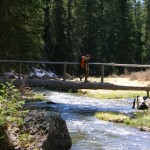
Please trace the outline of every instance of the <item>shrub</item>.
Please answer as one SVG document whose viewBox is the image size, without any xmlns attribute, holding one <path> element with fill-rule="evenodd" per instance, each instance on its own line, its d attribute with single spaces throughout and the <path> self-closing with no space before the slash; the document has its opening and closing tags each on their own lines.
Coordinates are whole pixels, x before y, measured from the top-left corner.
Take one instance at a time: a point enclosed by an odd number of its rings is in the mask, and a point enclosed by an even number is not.
<svg viewBox="0 0 150 150">
<path fill-rule="evenodd" d="M 26 113 L 26 112 L 21 110 L 22 106 L 24 103 L 24 101 L 20 100 L 20 96 L 21 97 L 18 90 L 16 89 L 12 83 L 13 82 L 9 83 L 8 82 L 5 84 L 0 84 L 0 117 L 1 115 L 0 120 L 0 127 L 3 128 L 7 128 L 7 125 L 10 123 L 15 123 L 20 125 L 23 124 L 23 117 Z"/>
</svg>

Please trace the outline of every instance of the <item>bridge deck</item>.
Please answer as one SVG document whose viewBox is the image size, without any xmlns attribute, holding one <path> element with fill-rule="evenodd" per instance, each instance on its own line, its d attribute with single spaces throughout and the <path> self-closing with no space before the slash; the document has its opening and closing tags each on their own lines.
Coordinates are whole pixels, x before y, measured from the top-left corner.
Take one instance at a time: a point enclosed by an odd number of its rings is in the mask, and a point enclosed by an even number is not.
<svg viewBox="0 0 150 150">
<path fill-rule="evenodd" d="M 31 79 L 24 80 L 18 79 L 13 81 L 14 85 L 18 86 L 22 84 L 24 84 L 30 87 L 47 87 L 53 89 L 97 89 L 114 90 L 129 90 L 142 91 L 146 91 L 147 93 L 148 98 L 149 96 L 150 86 L 145 87 L 141 86 L 129 86 L 117 85 L 109 83 L 95 82 L 91 82 L 87 83 L 74 81 L 50 80 Z M 0 80 L 1 84 L 2 83 L 10 82 L 12 80 Z"/>
</svg>

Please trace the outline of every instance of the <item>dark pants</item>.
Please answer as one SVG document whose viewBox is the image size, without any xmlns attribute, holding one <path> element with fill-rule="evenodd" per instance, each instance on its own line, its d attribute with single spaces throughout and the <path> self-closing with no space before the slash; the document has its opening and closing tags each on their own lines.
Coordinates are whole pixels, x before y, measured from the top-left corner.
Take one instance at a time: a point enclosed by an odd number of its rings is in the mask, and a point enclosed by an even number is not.
<svg viewBox="0 0 150 150">
<path fill-rule="evenodd" d="M 85 77 L 85 82 L 87 82 L 87 79 L 89 75 L 89 67 L 86 69 L 88 70 L 80 68 L 80 76 L 79 77 L 81 82 L 83 80 L 81 79 Z"/>
<path fill-rule="evenodd" d="M 85 77 L 85 69 L 80 68 L 79 74 L 81 74 L 79 76 L 81 82 L 83 80 L 81 79 Z"/>
</svg>

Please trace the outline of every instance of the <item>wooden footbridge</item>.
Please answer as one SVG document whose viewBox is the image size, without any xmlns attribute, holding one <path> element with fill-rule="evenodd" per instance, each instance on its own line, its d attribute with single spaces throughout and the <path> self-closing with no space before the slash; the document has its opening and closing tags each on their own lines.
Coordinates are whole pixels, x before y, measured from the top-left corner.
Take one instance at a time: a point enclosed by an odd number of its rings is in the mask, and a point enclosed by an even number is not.
<svg viewBox="0 0 150 150">
<path fill-rule="evenodd" d="M 133 67 L 146 68 L 150 68 L 150 65 L 146 65 L 128 64 L 123 64 L 105 63 L 91 63 L 88 65 L 99 65 L 101 69 L 101 71 L 100 82 L 90 82 L 84 83 L 86 82 L 73 81 L 75 80 L 70 81 L 66 80 L 66 75 L 67 65 L 77 65 L 80 63 L 76 62 L 52 62 L 34 61 L 25 61 L 7 60 L 0 60 L 1 67 L 2 65 L 10 63 L 17 64 L 18 68 L 18 79 L 13 80 L 13 81 L 14 85 L 18 86 L 22 84 L 24 84 L 30 87 L 47 87 L 53 89 L 96 89 L 115 90 L 129 90 L 142 91 L 146 91 L 147 93 L 148 98 L 149 96 L 150 86 L 140 87 L 142 86 L 129 86 L 117 85 L 109 83 L 105 83 L 104 80 L 104 70 L 105 66 L 122 67 Z M 63 65 L 63 77 L 62 79 L 52 80 L 34 79 L 29 79 L 27 78 L 21 79 L 22 69 L 23 64 L 29 65 L 32 64 L 40 64 L 59 65 Z M 5 79 L 1 78 L 0 81 L 1 83 L 5 83 L 12 80 L 8 79 Z"/>
</svg>

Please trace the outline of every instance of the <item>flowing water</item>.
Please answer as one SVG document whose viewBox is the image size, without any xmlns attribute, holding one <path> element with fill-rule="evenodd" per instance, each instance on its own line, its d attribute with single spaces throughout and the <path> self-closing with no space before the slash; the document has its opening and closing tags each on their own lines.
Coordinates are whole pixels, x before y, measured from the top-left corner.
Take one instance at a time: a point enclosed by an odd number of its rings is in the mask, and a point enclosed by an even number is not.
<svg viewBox="0 0 150 150">
<path fill-rule="evenodd" d="M 110 122 L 104 121 L 98 119 L 94 116 L 95 112 L 102 111 L 108 111 L 125 113 L 129 114 L 133 112 L 132 105 L 133 99 L 115 100 L 101 100 L 79 96 L 75 94 L 70 94 L 61 92 L 45 91 L 47 96 L 45 97 L 49 100 L 56 103 L 49 105 L 43 102 L 37 103 L 38 107 L 43 107 L 60 113 L 61 115 L 66 121 L 69 132 L 73 142 L 71 150 L 150 150 L 150 132 L 143 132 L 136 128 L 127 126 L 123 124 L 118 124 Z"/>
</svg>

